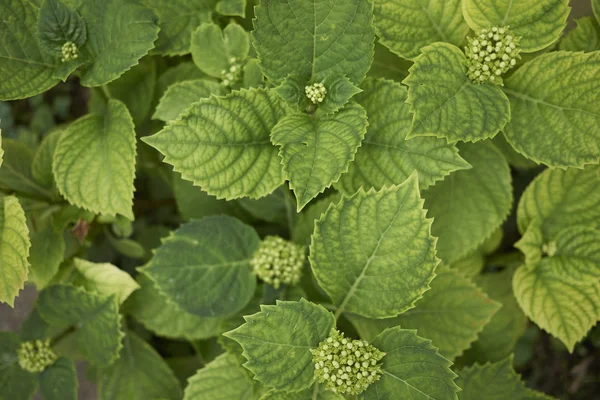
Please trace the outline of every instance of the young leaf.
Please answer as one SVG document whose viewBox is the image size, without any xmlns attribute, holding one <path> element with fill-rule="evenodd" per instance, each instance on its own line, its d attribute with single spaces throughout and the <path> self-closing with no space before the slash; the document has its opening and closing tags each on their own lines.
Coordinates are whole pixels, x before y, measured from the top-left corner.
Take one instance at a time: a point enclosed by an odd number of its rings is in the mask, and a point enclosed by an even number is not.
<svg viewBox="0 0 600 400">
<path fill-rule="evenodd" d="M 451 264 L 471 253 L 497 230 L 509 214 L 512 204 L 512 190 L 510 169 L 504 157 L 488 140 L 481 143 L 460 145 L 459 149 L 462 155 L 474 168 L 455 172 L 423 193 L 428 216 L 434 218 L 432 233 L 439 238 L 437 245 L 438 256 L 446 263 Z"/>
<path fill-rule="evenodd" d="M 140 288 L 139 284 L 126 272 L 111 264 L 107 263 L 94 263 L 81 259 L 75 258 L 73 262 L 75 268 L 82 276 L 84 280 L 82 285 L 90 292 L 95 292 L 102 296 L 109 296 L 114 295 L 119 306 L 128 298 L 131 293 Z"/>
<path fill-rule="evenodd" d="M 86 23 L 88 39 L 81 52 L 93 62 L 84 68 L 81 75 L 81 85 L 91 87 L 100 86 L 112 81 L 137 64 L 142 57 L 148 53 L 157 37 L 159 29 L 156 23 L 156 16 L 152 10 L 135 2 L 119 0 L 85 0 L 79 10 Z"/>
<path fill-rule="evenodd" d="M 226 28 L 222 30 L 219 26 L 213 23 L 204 23 L 192 34 L 191 43 L 191 51 L 193 60 L 197 67 L 205 73 L 211 76 L 218 78 L 222 77 L 224 71 L 229 71 L 232 62 L 232 58 L 238 61 L 244 60 L 248 55 L 250 48 L 250 38 L 248 33 L 239 25 L 235 23 L 228 24 Z"/>
<path fill-rule="evenodd" d="M 429 284 L 435 275 L 434 271 L 439 261 L 435 255 L 436 239 L 431 236 L 431 220 L 426 218 L 419 192 L 417 175 L 413 174 L 401 185 L 376 191 L 365 192 L 361 189 L 358 193 L 329 208 L 317 223 L 310 247 L 310 260 L 316 279 L 338 308 L 337 315 L 346 311 L 373 318 L 392 317 L 414 307 L 414 303 L 429 289 Z"/>
<path fill-rule="evenodd" d="M 529 0 L 514 0 L 510 1 L 496 0 L 464 0 L 462 8 L 464 17 L 471 28 L 477 31 L 492 26 L 510 26 L 511 31 L 522 37 L 520 45 L 523 52 L 534 52 L 549 46 L 559 39 L 565 27 L 570 10 L 567 0 L 541 0 L 533 2 Z"/>
<path fill-rule="evenodd" d="M 41 393 L 46 400 L 77 400 L 77 393 L 78 385 L 77 374 L 74 362 L 70 359 L 61 356 L 54 364 L 50 366 L 41 373 L 39 379 Z"/>
<path fill-rule="evenodd" d="M 31 274 L 28 279 L 34 283 L 39 291 L 47 286 L 58 271 L 60 265 L 64 259 L 66 246 L 62 230 L 57 232 L 49 225 L 31 236 L 30 267 Z"/>
<path fill-rule="evenodd" d="M 274 127 L 271 137 L 272 142 L 279 147 L 284 171 L 297 200 L 297 206 L 298 212 L 315 197 L 338 180 L 341 174 L 347 171 L 349 164 L 353 159 L 366 131 L 367 117 L 364 109 L 359 105 L 352 103 L 333 115 L 327 116 L 300 114 L 289 115 L 283 119 Z"/>
<path fill-rule="evenodd" d="M 585 54 L 559 51 L 548 53 L 535 58 L 522 66 L 511 76 L 506 79 L 504 91 L 510 99 L 512 118 L 505 128 L 504 133 L 508 141 L 518 152 L 535 161 L 553 167 L 581 167 L 590 163 L 595 164 L 600 161 L 600 115 L 598 111 L 600 104 L 600 53 L 594 52 Z M 571 70 L 576 70 L 577 74 L 573 75 L 562 73 Z M 553 82 L 551 88 L 544 82 Z"/>
<path fill-rule="evenodd" d="M 576 51 L 590 52 L 600 50 L 600 27 L 597 21 L 592 17 L 584 17 L 574 21 L 578 25 L 566 34 L 559 44 L 559 50 L 578 52 Z"/>
<path fill-rule="evenodd" d="M 430 341 L 417 336 L 415 330 L 404 330 L 397 326 L 384 331 L 373 340 L 372 345 L 386 354 L 383 359 L 382 374 L 381 380 L 370 386 L 364 394 L 364 400 L 411 398 L 446 400 L 458 400 L 457 393 L 460 389 L 454 381 L 457 375 L 449 368 L 453 364 L 440 355 Z"/>
<path fill-rule="evenodd" d="M 169 301 L 177 303 L 183 310 L 201 317 L 216 317 L 233 315 L 242 309 L 252 298 L 256 285 L 256 279 L 249 263 L 261 240 L 254 229 L 230 216 L 205 217 L 199 221 L 193 221 L 183 225 L 163 242 L 162 246 L 156 250 L 153 258 L 149 264 L 143 268 L 144 272 L 155 281 L 159 291 L 166 295 Z"/>
<path fill-rule="evenodd" d="M 407 137 L 430 136 L 445 138 L 450 142 L 463 141 L 473 142 L 493 137 L 502 129 L 510 119 L 511 112 L 508 97 L 494 84 L 475 84 L 467 75 L 466 55 L 458 48 L 447 43 L 435 43 L 424 48 L 409 71 L 410 75 L 402 82 L 409 87 L 407 101 L 411 106 L 411 111 L 414 112 L 412 127 Z"/>
<path fill-rule="evenodd" d="M 409 0 L 386 0 L 374 2 L 375 27 L 381 43 L 403 58 L 414 59 L 420 54 L 420 49 L 436 42 L 445 42 L 458 46 L 462 44 L 469 30 L 468 26 L 463 19 L 460 0 L 433 0 L 423 4 Z"/>
<path fill-rule="evenodd" d="M 289 74 L 295 74 L 307 82 L 320 82 L 328 76 L 344 75 L 357 86 L 363 79 L 372 62 L 374 35 L 372 24 L 372 6 L 370 2 L 362 0 L 324 1 L 305 1 L 299 2 L 288 0 L 281 1 L 264 0 L 255 9 L 253 40 L 265 76 L 275 84 L 280 84 Z"/>
<path fill-rule="evenodd" d="M 315 383 L 312 387 L 297 393 L 289 393 L 273 390 L 266 393 L 259 400 L 344 400 L 345 398 L 341 395 L 325 389 L 324 384 Z"/>
<path fill-rule="evenodd" d="M 5 394 L 10 394 L 10 400 L 31 400 L 37 388 L 37 379 L 36 375 L 24 370 L 19 366 L 18 361 L 17 351 L 20 345 L 19 335 L 15 333 L 2 331 L 0 334 L 0 357 L 2 369 L 0 375 L 0 393 Z"/>
<path fill-rule="evenodd" d="M 160 399 L 179 400 L 182 396 L 182 390 L 179 382 L 172 371 L 160 355 L 147 343 L 132 332 L 128 332 L 123 341 L 123 346 L 119 358 L 107 368 L 100 369 L 98 381 L 98 400 L 135 400 Z"/>
<path fill-rule="evenodd" d="M 302 299 L 298 302 L 286 301 L 278 301 L 276 305 L 262 305 L 260 312 L 253 315 L 244 317 L 246 323 L 224 335 L 238 342 L 244 350 L 243 354 L 248 361 L 243 365 L 255 374 L 255 379 L 261 382 L 266 386 L 287 392 L 298 392 L 311 386 L 314 381 L 314 368 L 311 349 L 316 348 L 321 341 L 328 337 L 335 324 L 335 320 L 332 314 L 322 307 Z"/>
<path fill-rule="evenodd" d="M 85 292 L 83 289 L 65 285 L 54 285 L 45 289 L 40 293 L 37 303 L 37 308 L 43 320 L 49 324 L 58 326 L 63 328 L 74 327 L 75 331 L 71 334 L 78 348 L 87 359 L 98 366 L 106 366 L 112 363 L 118 356 L 123 335 L 120 329 L 120 319 L 117 303 L 114 295 L 109 297 L 104 297 L 98 294 Z"/>
<path fill-rule="evenodd" d="M 562 341 L 571 353 L 576 343 L 581 340 L 596 323 L 600 315 L 600 285 L 597 281 L 584 284 L 575 284 L 551 272 L 551 260 L 544 258 L 534 266 L 523 266 L 517 269 L 513 279 L 513 289 L 518 302 L 524 313 L 541 328 Z"/>
<path fill-rule="evenodd" d="M 223 94 L 222 86 L 215 82 L 206 79 L 188 80 L 176 83 L 169 87 L 161 98 L 152 119 L 158 119 L 166 122 L 177 119 L 178 116 L 193 103 L 201 99 L 210 97 L 211 94 L 219 95 Z"/>
<path fill-rule="evenodd" d="M 136 149 L 136 138 L 132 119 L 124 104 L 117 100 L 110 99 L 104 115 L 89 114 L 72 123 L 61 135 L 54 155 L 53 172 L 59 191 L 70 203 L 93 212 L 111 215 L 120 214 L 133 220 L 132 205 L 133 201 Z"/>
<path fill-rule="evenodd" d="M 238 16 L 244 18 L 245 16 L 246 4 L 246 0 L 220 0 L 216 5 L 215 9 L 219 14 L 229 16 Z"/>
<path fill-rule="evenodd" d="M 38 25 L 38 32 L 41 46 L 43 50 L 55 56 L 60 56 L 63 45 L 67 42 L 72 42 L 79 48 L 84 45 L 87 39 L 87 32 L 85 22 L 79 14 L 59 0 L 44 0 L 41 6 L 40 11 Z"/>
<path fill-rule="evenodd" d="M 287 112 L 285 107 L 277 95 L 271 91 L 264 89 L 251 89 L 234 92 L 224 98 L 216 97 L 200 100 L 185 111 L 178 120 L 171 122 L 160 133 L 142 139 L 165 155 L 164 161 L 174 166 L 174 170 L 181 173 L 183 178 L 192 181 L 208 193 L 219 198 L 231 199 L 247 196 L 253 198 L 259 198 L 270 193 L 284 182 L 277 150 L 270 142 L 270 133 L 275 125 Z"/>
<path fill-rule="evenodd" d="M 52 173 L 52 164 L 54 155 L 58 141 L 64 129 L 59 127 L 47 134 L 36 151 L 31 164 L 31 171 L 32 175 L 39 184 L 50 189 L 54 184 L 54 177 Z"/>
<path fill-rule="evenodd" d="M 24 283 L 27 277 L 29 265 L 28 260 L 30 246 L 29 233 L 24 212 L 19 203 L 18 199 L 13 196 L 0 196 L 0 301 L 8 304 L 9 306 L 14 307 L 14 300 L 18 295 L 19 291 L 24 288 Z"/>
<path fill-rule="evenodd" d="M 350 165 L 347 173 L 343 174 L 337 186 L 345 193 L 352 194 L 362 188 L 367 189 L 373 187 L 378 190 L 385 186 L 400 184 L 414 171 L 418 171 L 420 187 L 424 189 L 456 170 L 470 168 L 469 164 L 461 158 L 456 147 L 442 139 L 427 137 L 422 137 L 406 140 L 406 136 L 411 126 L 410 107 L 406 104 L 407 92 L 403 85 L 389 80 L 369 78 L 361 86 L 363 92 L 354 98 L 366 110 L 368 118 L 367 132 L 361 146 L 358 150 L 355 159 Z"/>
</svg>

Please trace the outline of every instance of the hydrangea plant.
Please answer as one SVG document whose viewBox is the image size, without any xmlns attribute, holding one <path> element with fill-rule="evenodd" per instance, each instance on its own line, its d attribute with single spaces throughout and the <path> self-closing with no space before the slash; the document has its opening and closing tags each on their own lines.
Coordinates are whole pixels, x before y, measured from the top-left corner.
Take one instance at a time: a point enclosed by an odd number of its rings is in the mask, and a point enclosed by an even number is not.
<svg viewBox="0 0 600 400">
<path fill-rule="evenodd" d="M 438 400 L 550 398 L 533 387 L 549 390 L 524 369 L 527 385 L 514 369 L 544 361 L 523 357 L 539 345 L 573 361 L 596 351 L 600 302 L 600 2 L 593 0 L 593 14 L 577 21 L 577 27 L 565 33 L 570 10 L 567 0 L 429 0 L 425 6 L 414 0 L 1 0 L 0 15 L 0 301 L 13 307 L 26 283 L 38 290 L 34 307 L 19 333 L 0 331 L 0 400 L 30 399 L 38 389 L 46 399 L 76 400 L 78 380 L 74 360 L 85 359 L 100 400 L 162 399 L 184 400 L 433 399 Z M 568 387 L 582 400 L 588 393 L 583 379 Z M 567 389 L 550 393 L 563 399 Z"/>
</svg>

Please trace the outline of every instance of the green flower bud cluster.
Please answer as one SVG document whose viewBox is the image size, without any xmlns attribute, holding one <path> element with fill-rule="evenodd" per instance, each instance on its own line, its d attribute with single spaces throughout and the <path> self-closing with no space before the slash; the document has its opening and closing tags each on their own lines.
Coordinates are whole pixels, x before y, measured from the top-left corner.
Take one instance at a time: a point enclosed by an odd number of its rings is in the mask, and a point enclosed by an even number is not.
<svg viewBox="0 0 600 400">
<path fill-rule="evenodd" d="M 379 362 L 385 354 L 363 340 L 350 340 L 345 338 L 344 334 L 333 328 L 330 336 L 319 344 L 316 349 L 311 349 L 315 371 L 315 376 L 318 382 L 325 385 L 325 388 L 337 393 L 358 395 L 367 389 L 369 385 L 379 380 L 381 375 L 381 366 Z"/>
<path fill-rule="evenodd" d="M 239 81 L 241 76 L 242 68 L 241 64 L 236 61 L 238 60 L 234 57 L 229 57 L 229 63 L 230 65 L 228 70 L 225 69 L 221 71 L 221 80 L 222 78 L 221 84 L 228 87 Z"/>
<path fill-rule="evenodd" d="M 315 83 L 305 87 L 305 92 L 307 97 L 313 104 L 317 104 L 323 102 L 327 93 L 325 86 L 321 83 Z"/>
<path fill-rule="evenodd" d="M 68 42 L 64 43 L 61 49 L 62 56 L 61 61 L 62 62 L 72 61 L 73 60 L 78 59 L 79 55 L 78 53 L 78 49 L 75 43 L 70 41 L 66 41 Z"/>
<path fill-rule="evenodd" d="M 552 241 L 550 242 L 542 245 L 542 252 L 550 257 L 554 256 L 558 250 L 558 247 L 556 241 Z"/>
<path fill-rule="evenodd" d="M 468 65 L 467 75 L 474 83 L 491 83 L 499 85 L 503 85 L 502 75 L 517 64 L 517 60 L 521 58 L 519 46 L 520 37 L 516 36 L 509 31 L 509 26 L 506 27 L 494 27 L 487 29 L 482 29 L 477 37 L 473 38 L 467 37 L 468 44 L 465 48 L 465 52 L 468 59 L 467 67 Z"/>
<path fill-rule="evenodd" d="M 279 288 L 280 284 L 293 285 L 297 284 L 300 280 L 305 258 L 304 247 L 275 236 L 267 236 L 261 243 L 251 262 L 255 274 L 262 280 L 276 288 Z"/>
<path fill-rule="evenodd" d="M 25 342 L 21 343 L 20 347 L 17 352 L 18 358 L 18 362 L 22 369 L 34 373 L 41 372 L 51 365 L 57 360 L 57 356 L 50 347 L 50 339 L 38 340 Z"/>
</svg>

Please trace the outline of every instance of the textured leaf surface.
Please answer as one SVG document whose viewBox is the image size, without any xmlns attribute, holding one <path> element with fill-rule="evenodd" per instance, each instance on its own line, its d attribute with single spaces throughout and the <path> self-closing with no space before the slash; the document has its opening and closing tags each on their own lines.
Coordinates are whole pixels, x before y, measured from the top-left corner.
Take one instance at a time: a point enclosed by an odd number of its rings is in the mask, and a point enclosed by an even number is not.
<svg viewBox="0 0 600 400">
<path fill-rule="evenodd" d="M 73 262 L 76 270 L 83 276 L 84 280 L 83 286 L 90 292 L 96 292 L 102 296 L 109 296 L 113 295 L 119 305 L 123 303 L 131 293 L 140 287 L 136 281 L 126 272 L 111 264 L 107 263 L 94 263 L 81 259 L 74 259 Z"/>
<path fill-rule="evenodd" d="M 47 286 L 58 271 L 59 267 L 65 256 L 65 241 L 62 232 L 56 232 L 50 225 L 31 236 L 31 248 L 29 261 L 30 263 L 30 276 L 27 278 L 34 283 L 39 290 Z"/>
<path fill-rule="evenodd" d="M 338 308 L 337 314 L 346 311 L 373 318 L 392 317 L 413 307 L 415 303 L 429 287 L 439 260 L 435 256 L 435 239 L 431 235 L 431 220 L 426 219 L 419 193 L 417 175 L 413 174 L 402 185 L 375 191 L 365 192 L 361 190 L 352 197 L 343 199 L 338 205 L 329 208 L 323 217 L 317 222 L 310 249 L 310 260 L 316 279 Z"/>
<path fill-rule="evenodd" d="M 189 80 L 176 83 L 168 88 L 159 103 L 153 116 L 154 119 L 159 119 L 163 121 L 170 121 L 176 119 L 187 107 L 203 98 L 207 98 L 212 94 L 218 95 L 222 94 L 222 88 L 218 83 L 203 79 L 198 80 Z"/>
<path fill-rule="evenodd" d="M 386 354 L 383 359 L 382 374 L 381 380 L 370 386 L 364 394 L 365 400 L 389 400 L 402 398 L 421 399 L 434 399 L 438 400 L 457 399 L 457 393 L 460 389 L 454 382 L 456 375 L 450 368 L 452 363 L 440 355 L 430 341 L 417 336 L 415 330 L 405 330 L 396 327 L 385 330 L 373 340 L 372 345 Z"/>
<path fill-rule="evenodd" d="M 180 384 L 173 372 L 159 354 L 147 343 L 130 331 L 124 338 L 120 356 L 110 367 L 100 370 L 98 382 L 98 400 L 133 400 L 162 399 L 177 400 L 182 398 L 182 392 Z"/>
<path fill-rule="evenodd" d="M 180 172 L 183 178 L 192 181 L 208 193 L 217 197 L 230 199 L 247 196 L 253 198 L 258 198 L 270 193 L 284 181 L 276 146 L 270 143 L 270 134 L 275 124 L 287 113 L 283 103 L 275 93 L 264 89 L 252 89 L 235 92 L 224 98 L 211 97 L 195 103 L 177 120 L 172 122 L 157 134 L 143 139 L 166 156 L 164 161 L 174 166 L 175 171 Z"/>
<path fill-rule="evenodd" d="M 541 328 L 561 340 L 566 346 L 571 353 L 576 343 L 581 340 L 600 318 L 600 284 L 596 282 L 590 282 L 584 285 L 572 283 L 550 272 L 549 259 L 542 259 L 535 267 L 523 266 L 518 269 L 513 278 L 513 289 L 518 302 L 525 314 Z"/>
<path fill-rule="evenodd" d="M 347 173 L 343 174 L 337 186 L 347 194 L 353 194 L 361 188 L 367 189 L 373 187 L 378 190 L 385 186 L 399 184 L 408 178 L 413 171 L 417 170 L 420 188 L 426 188 L 455 170 L 471 168 L 469 164 L 461 158 L 456 147 L 442 139 L 427 137 L 422 137 L 406 140 L 406 136 L 410 130 L 412 118 L 406 103 L 407 93 L 406 89 L 398 83 L 389 80 L 368 78 L 361 86 L 363 92 L 354 98 L 366 110 L 368 118 L 367 132 L 354 160 L 350 165 Z"/>
<path fill-rule="evenodd" d="M 84 44 L 87 38 L 87 34 L 85 22 L 77 12 L 69 7 L 59 0 L 44 0 L 41 5 L 38 25 L 39 39 L 44 51 L 57 56 L 61 55 L 62 46 L 67 42 L 72 42 L 79 48 Z"/>
<path fill-rule="evenodd" d="M 366 131 L 367 117 L 364 109 L 356 104 L 351 104 L 332 116 L 313 116 L 305 114 L 292 114 L 281 120 L 274 128 L 271 137 L 272 142 L 280 147 L 279 155 L 282 159 L 283 169 L 297 200 L 298 212 L 312 199 L 332 184 L 338 180 L 342 173 L 346 172 L 349 164 L 353 159 Z"/>
<path fill-rule="evenodd" d="M 211 23 L 202 23 L 192 35 L 191 44 L 191 51 L 193 60 L 199 69 L 208 75 L 219 78 L 223 75 L 222 71 L 229 71 L 232 63 L 230 59 L 234 58 L 237 64 L 246 58 L 250 49 L 250 38 L 248 33 L 239 25 L 233 22 L 229 24 L 222 30 L 217 24 Z"/>
<path fill-rule="evenodd" d="M 588 52 L 600 50 L 600 27 L 594 17 L 584 17 L 579 19 L 575 20 L 577 26 L 566 34 L 559 44 L 559 50 L 578 52 L 579 51 Z"/>
<path fill-rule="evenodd" d="M 422 49 L 422 54 L 416 58 L 409 75 L 403 82 L 409 87 L 407 103 L 411 104 L 411 109 L 414 113 L 412 128 L 407 137 L 424 136 L 433 136 L 446 138 L 449 142 L 462 141 L 472 142 L 493 137 L 503 128 L 510 118 L 511 113 L 508 97 L 495 85 L 473 83 L 467 76 L 466 56 L 458 47 L 444 43 L 436 43 Z"/>
<path fill-rule="evenodd" d="M 18 295 L 20 290 L 24 288 L 24 283 L 27 277 L 29 265 L 28 259 L 30 247 L 29 231 L 26 222 L 26 218 L 17 198 L 13 196 L 0 196 L 0 301 L 8 304 L 9 306 L 14 307 L 14 300 Z"/>
<path fill-rule="evenodd" d="M 81 85 L 90 87 L 103 85 L 117 78 L 133 66 L 154 47 L 154 42 L 157 38 L 159 29 L 156 23 L 156 16 L 152 10 L 133 1 L 113 0 L 96 0 L 94 1 L 84 1 L 79 10 L 87 25 L 88 39 L 81 51 L 83 55 L 92 61 L 91 65 L 84 68 L 81 77 Z"/>
<path fill-rule="evenodd" d="M 2 360 L 2 372 L 0 375 L 0 399 L 5 400 L 31 400 L 37 388 L 37 379 L 36 375 L 21 369 L 18 363 L 17 352 L 20 344 L 19 335 L 12 332 L 1 331 L 0 334 L 0 360 Z M 10 394 L 10 397 L 4 397 L 5 394 Z"/>
<path fill-rule="evenodd" d="M 505 137 L 517 151 L 534 161 L 554 167 L 582 166 L 591 163 L 598 163 L 600 159 L 600 77 L 600 53 L 596 52 L 586 54 L 567 52 L 552 52 L 535 58 L 525 64 L 506 80 L 504 92 L 509 96 L 511 106 L 512 118 L 504 130 Z M 576 74 L 565 74 L 564 71 L 577 71 Z"/>
<path fill-rule="evenodd" d="M 168 238 L 163 241 L 163 245 L 155 251 L 153 259 L 144 269 L 145 273 L 156 282 L 158 289 L 187 312 L 204 317 L 212 317 L 232 315 L 241 310 L 252 298 L 256 285 L 256 280 L 249 262 L 258 247 L 260 239 L 254 229 L 231 217 L 219 216 L 205 218 L 199 221 L 193 221 L 183 225 Z"/>
<path fill-rule="evenodd" d="M 474 251 L 499 227 L 509 214 L 512 204 L 512 190 L 510 169 L 502 154 L 488 141 L 480 143 L 460 145 L 459 149 L 464 159 L 472 165 L 472 169 L 455 172 L 423 193 L 428 216 L 434 218 L 432 229 L 433 235 L 439 238 L 437 245 L 438 256 L 446 263 L 451 264 Z"/>
<path fill-rule="evenodd" d="M 61 356 L 57 361 L 42 372 L 39 377 L 40 391 L 45 400 L 76 400 L 78 385 L 77 374 L 73 360 Z"/>
<path fill-rule="evenodd" d="M 31 166 L 31 172 L 36 181 L 41 185 L 45 187 L 52 187 L 54 183 L 54 177 L 52 171 L 52 164 L 55 150 L 59 139 L 64 129 L 60 127 L 52 131 L 45 136 L 35 153 Z"/>
<path fill-rule="evenodd" d="M 260 398 L 260 400 L 342 400 L 345 398 L 341 395 L 325 389 L 324 385 L 315 383 L 312 387 L 297 393 L 290 393 L 274 391 L 270 391 Z"/>
<path fill-rule="evenodd" d="M 55 325 L 65 328 L 71 326 L 77 326 L 76 331 L 71 334 L 78 348 L 87 359 L 98 366 L 106 366 L 112 363 L 118 356 L 121 345 L 122 333 L 120 329 L 120 317 L 117 304 L 114 296 L 104 297 L 97 294 L 86 292 L 82 289 L 64 285 L 55 285 L 47 288 L 40 293 L 37 303 L 37 308 L 43 320 L 51 325 Z"/>
<path fill-rule="evenodd" d="M 533 2 L 528 0 L 463 0 L 463 14 L 470 27 L 474 30 L 478 30 L 492 26 L 510 26 L 511 31 L 522 37 L 520 45 L 523 52 L 532 52 L 543 49 L 558 40 L 566 25 L 566 21 L 570 11 L 567 0 L 541 0 Z"/>
<path fill-rule="evenodd" d="M 362 0 L 324 1 L 264 0 L 255 9 L 254 29 L 253 34 L 254 46 L 258 54 L 263 72 L 273 83 L 279 84 L 288 74 L 295 74 L 307 81 L 318 82 L 328 76 L 345 75 L 355 84 L 359 84 L 369 69 L 373 56 L 374 31 L 372 25 L 372 5 L 367 1 Z"/>
<path fill-rule="evenodd" d="M 436 42 L 444 42 L 459 46 L 463 43 L 469 28 L 463 18 L 460 0 L 428 0 L 424 1 L 404 0 L 385 0 L 374 2 L 375 27 L 381 43 L 403 58 L 412 59 L 418 56 L 421 48 Z"/>
<path fill-rule="evenodd" d="M 112 215 L 119 214 L 133 220 L 132 205 L 133 201 L 136 149 L 136 138 L 132 119 L 124 104 L 117 100 L 110 100 L 104 115 L 89 114 L 72 123 L 62 134 L 57 146 L 54 157 L 53 172 L 59 191 L 70 203 L 93 212 Z"/>
<path fill-rule="evenodd" d="M 332 314 L 322 307 L 302 299 L 298 302 L 278 301 L 276 305 L 263 305 L 260 312 L 253 315 L 244 317 L 246 323 L 224 335 L 235 340 L 245 349 L 243 355 L 249 360 L 243 365 L 255 374 L 255 378 L 266 386 L 289 392 L 295 392 L 308 388 L 314 381 L 314 366 L 312 360 L 311 348 L 316 348 L 320 342 L 329 336 L 331 330 L 335 325 L 335 320 Z"/>
</svg>

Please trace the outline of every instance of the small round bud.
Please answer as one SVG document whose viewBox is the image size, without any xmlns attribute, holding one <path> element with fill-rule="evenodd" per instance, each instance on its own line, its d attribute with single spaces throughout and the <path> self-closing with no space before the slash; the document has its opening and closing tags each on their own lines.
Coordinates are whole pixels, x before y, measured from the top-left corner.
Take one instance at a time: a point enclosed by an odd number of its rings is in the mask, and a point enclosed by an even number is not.
<svg viewBox="0 0 600 400">
<path fill-rule="evenodd" d="M 63 45 L 61 49 L 61 62 L 66 62 L 78 59 L 79 56 L 78 51 L 76 44 L 70 41 L 66 41 Z"/>
<path fill-rule="evenodd" d="M 322 103 L 324 100 L 327 93 L 325 86 L 321 83 L 315 83 L 305 87 L 305 92 L 308 99 L 314 104 Z"/>
<path fill-rule="evenodd" d="M 250 262 L 256 275 L 265 282 L 277 288 L 279 287 L 281 283 L 288 285 L 296 285 L 300 280 L 305 259 L 304 247 L 275 236 L 267 236 L 261 243 L 258 249 Z M 328 350 L 327 345 L 324 345 L 323 351 Z"/>
<path fill-rule="evenodd" d="M 25 342 L 21 343 L 20 347 L 17 352 L 18 358 L 18 362 L 22 369 L 34 373 L 41 372 L 51 365 L 57 360 L 57 356 L 50 347 L 50 339 L 38 340 Z"/>
</svg>

